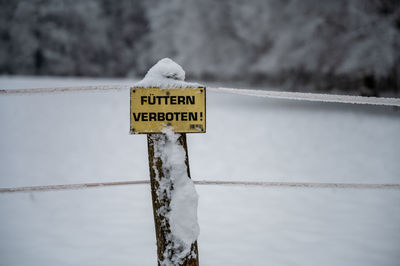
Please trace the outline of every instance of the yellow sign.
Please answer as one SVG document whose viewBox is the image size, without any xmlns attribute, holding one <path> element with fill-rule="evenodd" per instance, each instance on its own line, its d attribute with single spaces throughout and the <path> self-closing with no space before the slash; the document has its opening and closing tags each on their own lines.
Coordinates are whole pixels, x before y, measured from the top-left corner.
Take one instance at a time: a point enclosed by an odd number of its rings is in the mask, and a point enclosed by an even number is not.
<svg viewBox="0 0 400 266">
<path fill-rule="evenodd" d="M 183 88 L 171 89 L 149 88 L 131 88 L 130 95 L 131 112 L 130 113 L 130 134 L 156 133 L 161 133 L 164 128 L 171 127 L 174 132 L 181 133 L 204 133 L 206 130 L 206 115 L 205 117 L 206 90 L 203 86 L 198 88 Z"/>
</svg>

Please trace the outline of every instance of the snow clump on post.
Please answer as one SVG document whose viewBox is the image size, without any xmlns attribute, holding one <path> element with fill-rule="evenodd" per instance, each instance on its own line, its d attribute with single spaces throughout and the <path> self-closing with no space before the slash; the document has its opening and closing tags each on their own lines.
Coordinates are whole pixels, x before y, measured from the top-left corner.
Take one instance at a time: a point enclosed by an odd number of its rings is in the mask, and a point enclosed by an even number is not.
<svg viewBox="0 0 400 266">
<path fill-rule="evenodd" d="M 144 78 L 139 82 L 135 84 L 135 87 L 151 88 L 152 87 L 160 87 L 161 89 L 178 88 L 192 88 L 201 87 L 200 84 L 184 82 L 185 76 L 185 72 L 180 65 L 175 62 L 169 58 L 165 58 L 160 60 L 152 67 L 148 71 Z"/>
</svg>

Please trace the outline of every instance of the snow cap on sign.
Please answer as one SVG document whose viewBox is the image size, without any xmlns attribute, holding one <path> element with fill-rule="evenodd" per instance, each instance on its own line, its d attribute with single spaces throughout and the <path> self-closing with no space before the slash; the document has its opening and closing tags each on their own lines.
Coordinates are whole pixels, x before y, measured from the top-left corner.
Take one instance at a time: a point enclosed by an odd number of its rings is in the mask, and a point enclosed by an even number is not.
<svg viewBox="0 0 400 266">
<path fill-rule="evenodd" d="M 154 66 L 150 68 L 144 78 L 140 82 L 136 83 L 134 87 L 140 87 L 144 88 L 159 87 L 163 89 L 172 88 L 192 88 L 203 87 L 202 85 L 195 83 L 189 83 L 184 81 L 185 77 L 185 72 L 181 66 L 169 58 L 163 58 L 157 62 Z"/>
<path fill-rule="evenodd" d="M 170 79 L 172 79 L 184 81 L 185 79 L 185 72 L 180 65 L 175 62 L 169 58 L 165 58 L 160 60 L 154 65 L 154 66 L 150 68 L 145 77 L 145 79 L 148 78 L 153 78 L 162 77 Z"/>
</svg>

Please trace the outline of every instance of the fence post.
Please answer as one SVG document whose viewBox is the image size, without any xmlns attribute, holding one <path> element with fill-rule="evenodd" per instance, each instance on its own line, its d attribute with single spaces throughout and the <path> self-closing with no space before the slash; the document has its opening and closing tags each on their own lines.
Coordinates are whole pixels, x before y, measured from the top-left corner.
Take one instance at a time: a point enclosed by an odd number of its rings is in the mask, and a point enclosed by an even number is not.
<svg viewBox="0 0 400 266">
<path fill-rule="evenodd" d="M 165 208 L 170 209 L 170 196 L 166 193 L 158 193 L 160 186 L 160 181 L 164 178 L 171 178 L 163 170 L 163 161 L 161 155 L 156 155 L 155 151 L 160 143 L 165 143 L 167 136 L 163 134 L 147 134 L 149 164 L 151 188 L 153 211 L 157 244 L 158 266 L 163 260 L 173 261 L 174 254 L 175 250 L 167 247 L 172 244 L 169 236 L 171 233 L 169 221 L 162 211 Z M 180 265 L 189 266 L 198 266 L 199 264 L 197 241 L 195 241 L 190 248 L 190 251 L 185 258 L 184 257 Z M 178 134 L 177 146 L 178 145 L 182 146 L 185 152 L 185 162 L 188 177 L 190 178 L 190 173 L 186 137 L 186 133 Z"/>
<path fill-rule="evenodd" d="M 142 81 L 138 82 L 130 91 L 131 109 L 130 119 L 131 123 L 130 130 L 131 134 L 147 134 L 148 153 L 151 189 L 154 220 L 157 243 L 158 266 L 172 266 L 176 265 L 193 266 L 198 266 L 199 262 L 197 240 L 199 232 L 199 226 L 197 220 L 197 210 L 198 196 L 190 176 L 186 133 L 205 133 L 206 125 L 205 107 L 206 95 L 206 88 L 198 84 L 184 82 L 185 73 L 181 67 L 170 59 L 166 58 L 161 60 L 150 69 Z"/>
</svg>

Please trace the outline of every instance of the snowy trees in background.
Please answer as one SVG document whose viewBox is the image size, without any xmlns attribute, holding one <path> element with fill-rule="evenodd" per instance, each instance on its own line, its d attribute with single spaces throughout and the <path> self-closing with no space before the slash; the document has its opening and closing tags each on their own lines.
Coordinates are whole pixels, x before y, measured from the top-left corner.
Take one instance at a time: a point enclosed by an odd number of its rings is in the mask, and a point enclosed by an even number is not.
<svg viewBox="0 0 400 266">
<path fill-rule="evenodd" d="M 121 0 L 117 1 L 113 0 L 101 0 L 104 19 L 106 22 L 106 27 L 103 33 L 106 35 L 107 45 L 107 56 L 104 60 L 104 65 L 106 66 L 105 75 L 110 76 L 121 76 L 134 75 L 138 74 L 136 69 L 139 68 L 138 64 L 142 65 L 138 60 L 138 56 L 143 50 L 147 49 L 144 38 L 148 31 L 148 24 L 143 5 L 144 5 L 145 1 L 137 0 Z"/>
<path fill-rule="evenodd" d="M 104 0 L 100 1 L 94 0 L 77 1 L 65 0 L 16 0 L 2 3 L 2 12 L 8 17 L 2 16 L 2 25 L 8 25 L 1 28 L 1 45 L 2 49 L 0 70 L 2 73 L 17 74 L 99 76 L 123 76 L 136 67 L 137 48 L 135 42 L 146 30 L 146 22 L 140 1 L 132 1 L 128 0 L 118 1 Z"/>
<path fill-rule="evenodd" d="M 327 90 L 334 89 L 349 90 L 362 87 L 366 94 L 376 94 L 378 88 L 399 87 L 398 79 L 400 47 L 400 9 L 397 1 L 368 1 L 364 0 L 354 1 L 274 0 L 266 1 L 252 0 L 244 2 L 239 0 L 203 1 L 176 1 L 183 12 L 179 20 L 170 21 L 174 26 L 169 25 L 173 41 L 169 50 L 179 51 L 175 59 L 187 69 L 188 73 L 196 76 L 226 81 L 243 80 L 255 83 L 266 82 L 272 85 L 301 90 L 306 86 L 315 89 Z M 155 17 L 149 21 L 151 30 L 149 35 L 153 44 L 162 39 L 163 32 L 154 27 L 162 17 Z M 150 51 L 144 55 L 154 60 L 167 55 Z M 154 5 L 163 16 L 169 17 L 168 11 L 160 12 L 167 4 Z"/>
<path fill-rule="evenodd" d="M 222 0 L 218 1 L 172 0 L 168 1 L 152 0 L 145 1 L 133 0 L 112 1 L 104 0 L 73 1 L 69 0 L 18 0 L 1 2 L 0 73 L 108 76 L 140 75 L 161 58 L 171 57 L 186 68 L 189 78 L 250 82 L 254 84 L 265 84 L 299 90 L 306 88 L 325 90 L 339 89 L 344 90 L 357 90 L 370 95 L 378 94 L 378 89 L 398 90 L 400 85 L 400 3 L 395 0 L 344 0 L 328 1 L 306 0 Z"/>
<path fill-rule="evenodd" d="M 67 75 L 71 73 L 76 75 L 85 74 L 92 75 L 96 74 L 96 57 L 100 56 L 104 42 L 102 39 L 101 28 L 96 25 L 95 17 L 99 15 L 100 9 L 95 1 L 84 1 L 78 5 L 75 5 L 70 1 L 31 0 L 33 1 L 14 1 L 17 3 L 14 7 L 12 21 L 9 28 L 10 44 L 8 48 L 8 53 L 11 60 L 9 72 L 14 73 L 30 74 Z"/>
</svg>

